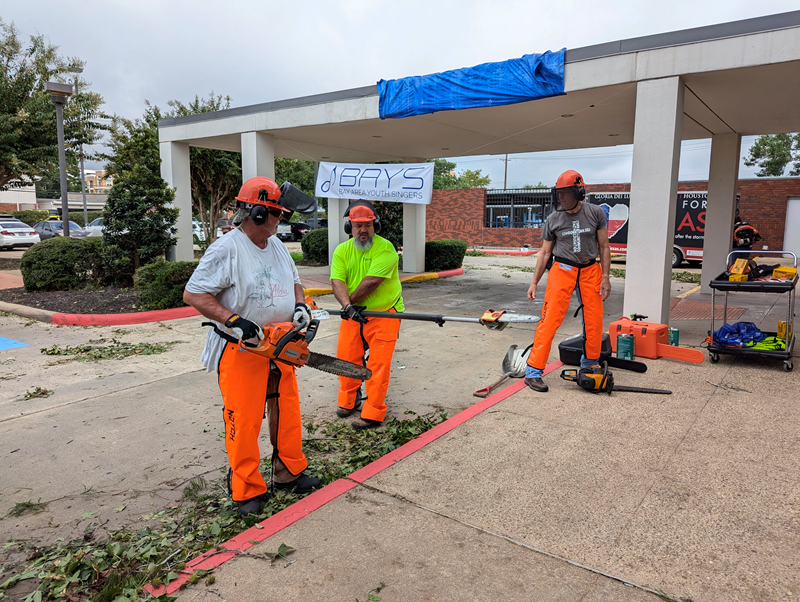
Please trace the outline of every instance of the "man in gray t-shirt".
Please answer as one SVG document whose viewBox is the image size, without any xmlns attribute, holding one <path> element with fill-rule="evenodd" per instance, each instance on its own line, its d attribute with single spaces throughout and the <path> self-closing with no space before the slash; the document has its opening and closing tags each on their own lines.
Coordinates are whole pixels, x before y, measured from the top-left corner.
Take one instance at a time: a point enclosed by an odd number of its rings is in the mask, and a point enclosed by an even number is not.
<svg viewBox="0 0 800 602">
<path fill-rule="evenodd" d="M 585 190 L 583 178 L 576 171 L 568 170 L 559 177 L 553 192 L 558 208 L 546 220 L 542 235 L 542 247 L 538 255 L 534 276 L 527 295 L 530 300 L 536 299 L 536 290 L 552 254 L 553 262 L 548 278 L 541 318 L 536 330 L 532 350 L 528 359 L 525 383 L 535 391 L 546 392 L 548 387 L 541 378 L 549 356 L 553 339 L 567 312 L 573 291 L 582 305 L 585 343 L 580 369 L 587 371 L 598 370 L 603 328 L 603 302 L 610 293 L 610 252 L 606 217 L 602 208 L 584 202 Z"/>
</svg>

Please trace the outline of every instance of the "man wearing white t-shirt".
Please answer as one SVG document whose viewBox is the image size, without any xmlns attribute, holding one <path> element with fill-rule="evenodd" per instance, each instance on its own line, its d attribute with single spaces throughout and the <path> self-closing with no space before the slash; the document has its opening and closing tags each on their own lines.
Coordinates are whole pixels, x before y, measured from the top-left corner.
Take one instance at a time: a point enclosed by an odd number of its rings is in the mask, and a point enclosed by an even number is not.
<svg viewBox="0 0 800 602">
<path fill-rule="evenodd" d="M 216 241 L 207 250 L 185 288 L 184 301 L 216 324 L 209 332 L 201 360 L 208 371 L 217 370 L 224 403 L 225 440 L 229 461 L 229 490 L 242 515 L 258 512 L 268 488 L 260 471 L 261 460 L 258 439 L 266 407 L 272 448 L 272 487 L 307 493 L 320 486 L 320 480 L 302 473 L 309 466 L 302 449 L 302 427 L 295 367 L 239 349 L 238 340 L 256 342 L 264 337 L 261 325 L 311 319 L 298 273 L 288 251 L 275 235 L 282 215 L 292 212 L 281 203 L 281 189 L 270 178 L 256 177 L 245 182 L 236 198 L 238 210 L 233 221 L 241 225 Z"/>
</svg>

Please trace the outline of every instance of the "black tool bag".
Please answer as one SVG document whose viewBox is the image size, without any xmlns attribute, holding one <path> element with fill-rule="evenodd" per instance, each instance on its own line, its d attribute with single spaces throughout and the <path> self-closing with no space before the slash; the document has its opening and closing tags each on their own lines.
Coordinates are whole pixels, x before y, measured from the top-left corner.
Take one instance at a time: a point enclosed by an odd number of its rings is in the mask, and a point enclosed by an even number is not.
<svg viewBox="0 0 800 602">
<path fill-rule="evenodd" d="M 584 338 L 582 334 L 578 334 L 563 340 L 559 345 L 559 354 L 560 360 L 565 364 L 579 366 L 584 349 Z M 601 352 L 599 360 L 600 363 L 607 360 L 612 354 L 612 349 L 609 333 L 603 333 L 601 347 Z"/>
</svg>

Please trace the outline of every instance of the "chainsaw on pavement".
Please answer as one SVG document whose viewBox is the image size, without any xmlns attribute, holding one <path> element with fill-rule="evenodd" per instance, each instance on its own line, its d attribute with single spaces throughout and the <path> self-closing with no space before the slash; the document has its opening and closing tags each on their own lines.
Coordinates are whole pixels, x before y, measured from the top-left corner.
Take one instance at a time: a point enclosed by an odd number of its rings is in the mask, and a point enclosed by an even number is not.
<svg viewBox="0 0 800 602">
<path fill-rule="evenodd" d="M 604 361 L 602 364 L 602 372 L 598 373 L 592 373 L 582 372 L 577 369 L 568 369 L 561 372 L 561 378 L 569 381 L 576 382 L 581 388 L 594 393 L 599 393 L 604 392 L 610 395 L 613 390 L 618 391 L 657 394 L 671 394 L 672 392 L 668 390 L 614 385 L 613 375 L 608 368 L 608 363 Z"/>
<path fill-rule="evenodd" d="M 271 360 L 278 361 L 298 367 L 307 366 L 333 374 L 363 381 L 368 380 L 372 375 L 371 370 L 367 367 L 323 354 L 310 351 L 308 347 L 316 335 L 319 323 L 318 319 L 305 320 L 301 319 L 296 327 L 292 322 L 270 323 L 263 328 L 264 338 L 256 345 L 250 344 L 241 340 L 237 341 L 240 349 L 265 357 Z M 212 322 L 203 324 L 215 326 Z"/>
</svg>

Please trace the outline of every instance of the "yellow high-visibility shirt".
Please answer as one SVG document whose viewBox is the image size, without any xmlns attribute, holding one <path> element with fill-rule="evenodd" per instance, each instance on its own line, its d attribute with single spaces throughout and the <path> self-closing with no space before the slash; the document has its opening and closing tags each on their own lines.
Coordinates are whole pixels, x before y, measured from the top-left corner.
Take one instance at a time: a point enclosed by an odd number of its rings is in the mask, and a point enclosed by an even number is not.
<svg viewBox="0 0 800 602">
<path fill-rule="evenodd" d="M 334 252 L 331 267 L 330 278 L 345 282 L 349 294 L 353 293 L 365 277 L 379 277 L 384 279 L 375 292 L 358 302 L 357 305 L 365 305 L 368 311 L 387 311 L 392 308 L 399 312 L 404 311 L 401 285 L 398 272 L 399 257 L 391 242 L 375 234 L 372 246 L 369 251 L 360 251 L 356 249 L 352 239 L 338 245 Z"/>
</svg>

